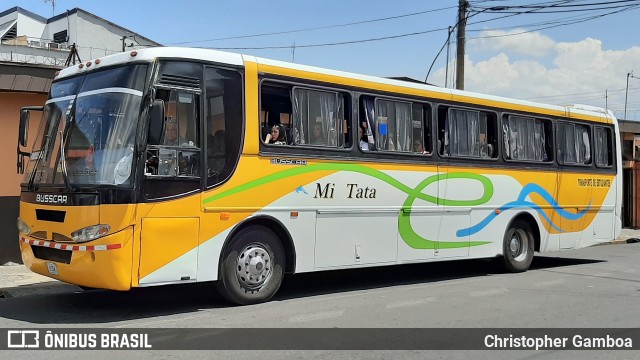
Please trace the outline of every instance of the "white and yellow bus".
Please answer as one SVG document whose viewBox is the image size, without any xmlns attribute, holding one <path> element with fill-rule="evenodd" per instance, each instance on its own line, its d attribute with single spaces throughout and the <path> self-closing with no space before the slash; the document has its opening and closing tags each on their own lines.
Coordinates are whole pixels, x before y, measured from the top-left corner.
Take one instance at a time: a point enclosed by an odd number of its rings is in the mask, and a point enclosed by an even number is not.
<svg viewBox="0 0 640 360">
<path fill-rule="evenodd" d="M 233 303 L 248 304 L 269 300 L 277 291 L 285 273 L 474 258 L 499 258 L 510 272 L 526 271 L 535 253 L 580 248 L 610 241 L 621 231 L 621 162 L 617 121 L 611 113 L 599 108 L 550 106 L 403 81 L 354 74 L 210 50 L 179 48 L 152 48 L 100 58 L 64 69 L 54 78 L 35 139 L 26 140 L 30 108 L 22 110 L 19 140 L 26 165 L 18 223 L 22 260 L 32 271 L 79 286 L 119 290 L 156 285 L 214 281 L 219 291 Z"/>
</svg>

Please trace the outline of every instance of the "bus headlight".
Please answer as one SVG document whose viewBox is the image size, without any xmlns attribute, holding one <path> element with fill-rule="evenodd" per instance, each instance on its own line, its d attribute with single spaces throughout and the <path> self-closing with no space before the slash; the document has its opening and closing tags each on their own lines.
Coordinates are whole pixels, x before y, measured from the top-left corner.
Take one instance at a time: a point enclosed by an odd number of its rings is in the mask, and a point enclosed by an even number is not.
<svg viewBox="0 0 640 360">
<path fill-rule="evenodd" d="M 86 227 L 75 231 L 70 234 L 73 240 L 79 243 L 90 241 L 100 238 L 108 234 L 110 230 L 110 226 L 105 224 L 95 225 Z"/>
<path fill-rule="evenodd" d="M 18 230 L 19 232 L 25 235 L 29 235 L 31 230 L 29 226 L 19 218 L 17 220 L 17 224 Z"/>
</svg>

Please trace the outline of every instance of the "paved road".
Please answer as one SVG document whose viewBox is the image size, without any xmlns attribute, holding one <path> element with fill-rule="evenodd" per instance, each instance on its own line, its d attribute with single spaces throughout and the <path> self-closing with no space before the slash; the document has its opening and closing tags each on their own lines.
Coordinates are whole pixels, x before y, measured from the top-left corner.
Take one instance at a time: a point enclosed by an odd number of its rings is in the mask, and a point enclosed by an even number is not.
<svg viewBox="0 0 640 360">
<path fill-rule="evenodd" d="M 141 289 L 127 293 L 100 291 L 55 293 L 0 299 L 0 328 L 47 327 L 106 327 L 110 328 L 219 327 L 442 327 L 481 328 L 504 327 L 578 328 L 587 327 L 640 327 L 640 244 L 618 244 L 537 256 L 529 272 L 518 274 L 499 273 L 488 261 L 461 261 L 369 269 L 303 274 L 287 277 L 279 295 L 270 303 L 244 307 L 230 307 L 214 293 L 210 284 Z M 450 352 L 373 352 L 298 352 L 288 351 L 263 353 L 291 358 L 387 358 L 392 357 L 427 358 L 494 358 L 489 352 L 454 353 Z M 500 356 L 511 358 L 640 358 L 638 352 L 524 352 L 500 352 Z M 178 358 L 180 353 L 141 352 L 137 354 L 144 358 Z M 258 357 L 256 352 L 245 351 L 240 353 L 220 352 L 214 355 L 245 359 Z M 83 352 L 57 352 L 47 353 L 50 359 L 80 358 Z M 208 358 L 210 354 L 190 351 L 190 356 Z M 28 353 L 13 353 L 12 358 L 20 358 Z"/>
</svg>

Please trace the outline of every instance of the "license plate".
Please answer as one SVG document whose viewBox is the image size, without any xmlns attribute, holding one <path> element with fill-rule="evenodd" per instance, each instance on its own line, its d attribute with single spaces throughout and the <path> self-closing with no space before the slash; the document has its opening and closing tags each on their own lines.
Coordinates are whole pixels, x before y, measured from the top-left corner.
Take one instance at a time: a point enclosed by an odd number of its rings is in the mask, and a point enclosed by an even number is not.
<svg viewBox="0 0 640 360">
<path fill-rule="evenodd" d="M 47 269 L 49 273 L 49 274 L 54 275 L 59 275 L 58 271 L 57 266 L 56 264 L 51 262 L 47 262 L 46 265 L 47 265 Z"/>
</svg>

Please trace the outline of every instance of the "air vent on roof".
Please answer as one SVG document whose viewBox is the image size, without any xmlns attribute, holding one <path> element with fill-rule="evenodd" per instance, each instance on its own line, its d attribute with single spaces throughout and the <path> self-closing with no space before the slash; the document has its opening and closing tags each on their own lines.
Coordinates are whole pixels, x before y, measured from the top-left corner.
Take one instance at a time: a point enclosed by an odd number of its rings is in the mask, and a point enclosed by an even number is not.
<svg viewBox="0 0 640 360">
<path fill-rule="evenodd" d="M 17 24 L 15 24 L 6 32 L 5 33 L 3 37 L 2 35 L 2 41 L 14 39 L 17 37 Z"/>
<path fill-rule="evenodd" d="M 67 38 L 67 30 L 66 30 L 55 33 L 54 34 L 53 36 L 55 44 L 56 43 L 64 43 L 68 41 Z"/>
<path fill-rule="evenodd" d="M 186 87 L 199 88 L 200 84 L 200 80 L 196 78 L 185 76 L 166 74 L 162 74 L 159 82 L 160 84 L 178 86 Z"/>
</svg>

